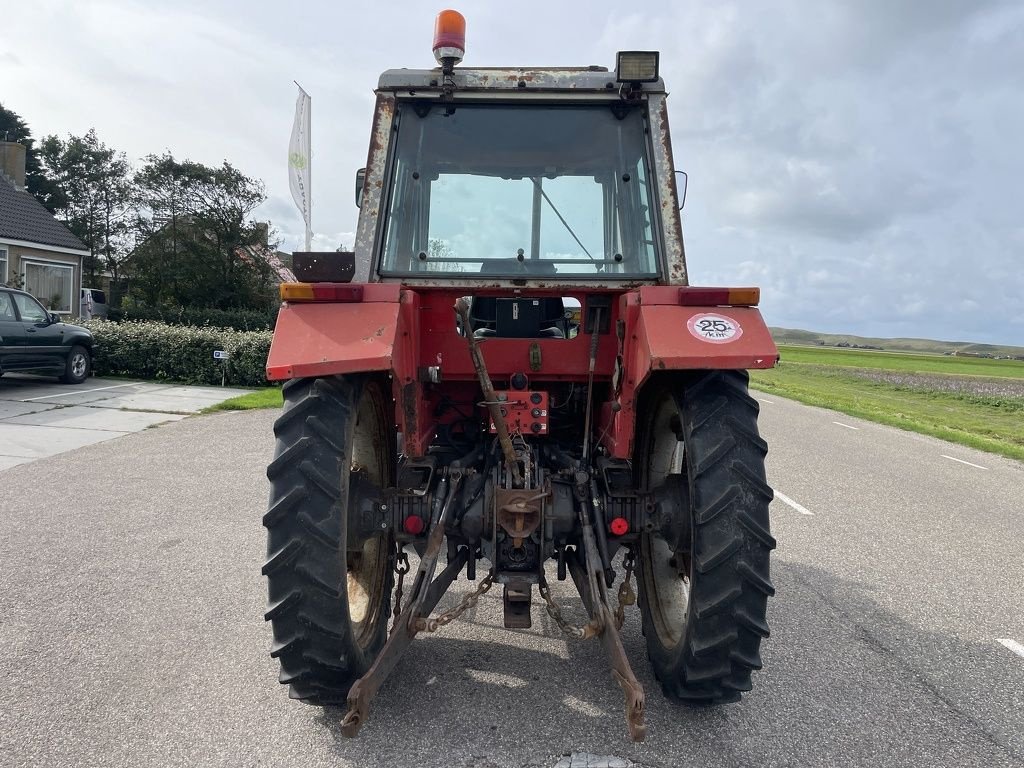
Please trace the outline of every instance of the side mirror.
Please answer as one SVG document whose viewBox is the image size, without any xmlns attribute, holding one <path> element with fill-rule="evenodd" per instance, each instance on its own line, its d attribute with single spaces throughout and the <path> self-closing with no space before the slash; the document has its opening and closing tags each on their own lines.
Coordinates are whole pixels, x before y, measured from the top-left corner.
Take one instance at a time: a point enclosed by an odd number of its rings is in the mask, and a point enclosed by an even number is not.
<svg viewBox="0 0 1024 768">
<path fill-rule="evenodd" d="M 357 208 L 361 208 L 361 204 L 365 182 L 366 172 L 366 168 L 357 170 L 355 180 L 355 203 Z"/>
<path fill-rule="evenodd" d="M 56 324 L 62 322 L 62 319 L 59 314 L 53 312 L 49 313 L 49 318 L 50 324 Z"/>
<path fill-rule="evenodd" d="M 688 174 L 684 171 L 675 171 L 677 176 L 681 175 L 683 179 L 682 192 L 680 195 L 678 181 L 677 179 L 677 195 L 679 199 L 679 210 L 682 210 L 685 204 L 686 195 L 688 184 Z"/>
</svg>

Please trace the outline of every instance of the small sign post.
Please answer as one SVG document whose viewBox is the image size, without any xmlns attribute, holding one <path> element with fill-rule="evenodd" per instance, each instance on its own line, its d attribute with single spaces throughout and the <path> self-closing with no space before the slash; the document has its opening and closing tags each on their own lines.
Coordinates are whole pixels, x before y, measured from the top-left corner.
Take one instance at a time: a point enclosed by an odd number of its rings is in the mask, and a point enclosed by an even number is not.
<svg viewBox="0 0 1024 768">
<path fill-rule="evenodd" d="M 213 358 L 216 360 L 220 360 L 222 364 L 222 387 L 226 386 L 226 362 L 230 357 L 230 353 L 222 350 L 213 350 Z"/>
</svg>

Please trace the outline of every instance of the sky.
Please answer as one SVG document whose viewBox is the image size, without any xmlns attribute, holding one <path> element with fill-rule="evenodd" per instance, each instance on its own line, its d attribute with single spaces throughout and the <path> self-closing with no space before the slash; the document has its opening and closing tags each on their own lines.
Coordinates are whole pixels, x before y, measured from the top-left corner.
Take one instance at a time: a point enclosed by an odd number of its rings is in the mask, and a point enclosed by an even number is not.
<svg viewBox="0 0 1024 768">
<path fill-rule="evenodd" d="M 613 65 L 616 50 L 661 50 L 661 73 L 667 83 L 676 166 L 689 174 L 683 232 L 691 284 L 761 286 L 763 315 L 774 326 L 887 337 L 908 336 L 1024 345 L 1024 4 L 1016 0 L 823 0 L 629 2 L 489 2 L 465 0 L 456 6 L 468 18 L 466 66 Z M 134 161 L 168 149 L 177 156 L 215 165 L 225 160 L 265 182 L 269 198 L 258 214 L 272 222 L 286 251 L 302 247 L 303 225 L 289 195 L 286 158 L 298 80 L 312 96 L 312 177 L 314 248 L 352 244 L 358 213 L 353 200 L 355 171 L 365 163 L 376 80 L 385 68 L 435 66 L 430 49 L 436 5 L 422 2 L 368 3 L 192 0 L 158 3 L 123 0 L 35 0 L 6 15 L 0 40 L 0 102 L 26 119 L 36 137 L 96 130 L 102 140 Z"/>
</svg>

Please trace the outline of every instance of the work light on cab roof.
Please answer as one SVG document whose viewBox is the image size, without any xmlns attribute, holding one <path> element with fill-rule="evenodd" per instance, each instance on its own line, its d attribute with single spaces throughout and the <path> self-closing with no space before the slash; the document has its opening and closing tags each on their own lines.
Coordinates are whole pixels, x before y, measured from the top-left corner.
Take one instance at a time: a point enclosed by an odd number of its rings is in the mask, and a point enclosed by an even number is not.
<svg viewBox="0 0 1024 768">
<path fill-rule="evenodd" d="M 445 72 L 450 72 L 454 66 L 462 61 L 465 53 L 465 40 L 466 22 L 462 14 L 455 10 L 448 9 L 442 11 L 437 15 L 432 49 L 436 60 L 442 67 Z"/>
</svg>

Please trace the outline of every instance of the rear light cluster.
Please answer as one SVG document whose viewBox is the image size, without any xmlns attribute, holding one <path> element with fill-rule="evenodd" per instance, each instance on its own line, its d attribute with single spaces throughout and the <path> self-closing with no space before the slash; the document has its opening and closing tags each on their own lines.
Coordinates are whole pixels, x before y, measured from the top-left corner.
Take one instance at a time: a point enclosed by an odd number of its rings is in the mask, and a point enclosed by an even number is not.
<svg viewBox="0 0 1024 768">
<path fill-rule="evenodd" d="M 693 287 L 684 286 L 679 289 L 679 304 L 685 306 L 755 306 L 759 304 L 760 289 L 756 287 L 742 288 Z"/>
<path fill-rule="evenodd" d="M 363 286 L 344 283 L 306 283 L 290 282 L 280 284 L 280 297 L 282 301 L 295 302 L 361 302 L 363 297 Z"/>
</svg>

